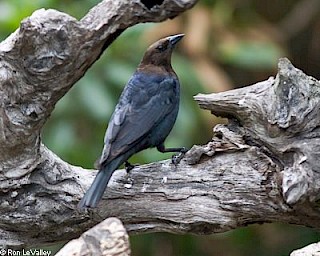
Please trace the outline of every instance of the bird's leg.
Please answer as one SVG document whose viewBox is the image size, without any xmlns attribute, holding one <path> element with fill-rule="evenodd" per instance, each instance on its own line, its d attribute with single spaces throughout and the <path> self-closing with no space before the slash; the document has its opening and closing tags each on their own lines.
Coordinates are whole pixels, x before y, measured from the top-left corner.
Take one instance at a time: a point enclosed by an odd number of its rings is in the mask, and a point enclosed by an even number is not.
<svg viewBox="0 0 320 256">
<path fill-rule="evenodd" d="M 133 165 L 127 161 L 125 161 L 125 164 L 124 164 L 126 172 L 127 172 L 127 174 L 137 165 Z"/>
<path fill-rule="evenodd" d="M 157 150 L 162 153 L 173 152 L 177 152 L 180 154 L 174 154 L 172 157 L 172 163 L 176 165 L 181 161 L 185 154 L 188 150 L 188 149 L 184 147 L 178 148 L 165 148 L 164 144 L 161 144 L 157 146 Z"/>
</svg>

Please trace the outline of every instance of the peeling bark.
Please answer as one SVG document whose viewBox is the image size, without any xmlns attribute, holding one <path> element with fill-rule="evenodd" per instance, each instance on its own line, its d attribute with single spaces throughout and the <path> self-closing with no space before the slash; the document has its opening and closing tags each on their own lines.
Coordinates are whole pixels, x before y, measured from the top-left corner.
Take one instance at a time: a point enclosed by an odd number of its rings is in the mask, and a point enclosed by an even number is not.
<svg viewBox="0 0 320 256">
<path fill-rule="evenodd" d="M 196 99 L 202 108 L 209 109 L 213 114 L 235 118 L 240 125 L 233 126 L 241 136 L 245 138 L 248 144 L 257 145 L 265 151 L 281 169 L 281 186 L 286 203 L 292 205 L 307 202 L 315 203 L 319 199 L 320 177 L 320 165 L 318 159 L 320 159 L 320 133 L 319 129 L 320 121 L 318 110 L 320 106 L 320 83 L 312 77 L 305 75 L 302 71 L 295 68 L 286 58 L 279 60 L 279 71 L 276 77 L 252 86 L 217 94 L 205 95 L 197 95 Z"/>
</svg>

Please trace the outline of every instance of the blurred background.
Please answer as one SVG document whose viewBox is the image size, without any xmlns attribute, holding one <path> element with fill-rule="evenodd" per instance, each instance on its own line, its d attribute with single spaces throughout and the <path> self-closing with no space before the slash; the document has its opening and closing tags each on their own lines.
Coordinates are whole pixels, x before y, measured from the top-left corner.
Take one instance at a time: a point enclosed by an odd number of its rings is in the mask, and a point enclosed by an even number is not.
<svg viewBox="0 0 320 256">
<path fill-rule="evenodd" d="M 206 93 L 223 91 L 256 83 L 276 74 L 278 58 L 287 56 L 294 65 L 315 78 L 320 79 L 320 0 L 312 0 L 263 1 L 255 0 L 200 0 L 196 6 L 177 18 L 158 24 L 142 24 L 128 29 L 108 48 L 102 56 L 68 94 L 59 101 L 43 132 L 43 139 L 46 145 L 63 159 L 75 165 L 91 168 L 102 150 L 104 133 L 109 119 L 119 96 L 128 79 L 134 71 L 148 45 L 162 37 L 178 33 L 186 33 L 185 37 L 173 55 L 173 66 L 180 79 L 182 94 L 180 112 L 175 127 L 167 141 L 166 146 L 185 146 L 190 147 L 194 144 L 204 144 L 211 139 L 213 125 L 226 121 L 213 116 L 208 112 L 199 109 L 192 97 L 198 93 Z M 179 235 L 161 233 L 131 236 L 132 256 L 143 256 L 147 255 L 158 256 L 227 256 L 270 255 L 274 256 L 287 255 L 293 250 L 320 240 L 320 234 L 312 229 L 279 223 L 275 224 L 254 225 L 221 234 L 207 236 Z M 34 10 L 41 8 L 53 8 L 67 13 L 79 19 L 93 6 L 100 1 L 96 0 L 0 0 L 0 37 L 1 41 L 17 29 L 21 20 L 31 15 Z M 161 154 L 154 150 L 146 150 L 133 157 L 132 162 L 145 163 L 170 158 L 171 154 Z"/>
</svg>

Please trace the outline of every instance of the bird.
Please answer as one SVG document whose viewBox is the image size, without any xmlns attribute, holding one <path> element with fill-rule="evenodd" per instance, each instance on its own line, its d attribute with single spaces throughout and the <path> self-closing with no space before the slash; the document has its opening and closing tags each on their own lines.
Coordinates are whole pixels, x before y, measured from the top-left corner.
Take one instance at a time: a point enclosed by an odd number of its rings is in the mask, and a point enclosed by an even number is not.
<svg viewBox="0 0 320 256">
<path fill-rule="evenodd" d="M 113 173 L 118 167 L 124 163 L 127 171 L 131 170 L 134 166 L 127 161 L 134 154 L 148 148 L 156 147 L 158 151 L 163 153 L 168 152 L 179 152 L 178 158 L 175 154 L 172 159 L 173 163 L 177 164 L 188 150 L 184 147 L 174 148 L 165 148 L 164 141 L 172 129 L 176 120 L 179 108 L 180 94 L 180 84 L 177 76 L 171 65 L 171 57 L 173 50 L 178 42 L 183 38 L 184 34 L 178 34 L 162 38 L 149 46 L 136 70 L 124 88 L 109 122 L 104 139 L 104 146 L 100 157 L 97 162 L 97 169 L 99 170 L 93 182 L 81 200 L 78 205 L 78 209 L 92 208 L 96 208 L 101 199 Z"/>
</svg>

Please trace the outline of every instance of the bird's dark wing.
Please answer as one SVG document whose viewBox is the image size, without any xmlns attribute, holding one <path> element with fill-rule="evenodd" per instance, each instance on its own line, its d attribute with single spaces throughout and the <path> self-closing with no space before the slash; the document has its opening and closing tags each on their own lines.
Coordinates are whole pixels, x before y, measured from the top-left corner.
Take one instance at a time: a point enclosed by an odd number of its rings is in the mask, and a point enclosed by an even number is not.
<svg viewBox="0 0 320 256">
<path fill-rule="evenodd" d="M 179 88 L 178 80 L 174 77 L 171 77 L 160 80 L 152 81 L 153 79 L 146 81 L 142 79 L 131 79 L 126 87 L 112 116 L 105 136 L 105 146 L 100 160 L 100 164 L 108 162 L 131 149 L 131 147 L 142 139 L 160 122 L 173 110 L 178 102 L 177 96 Z"/>
</svg>

